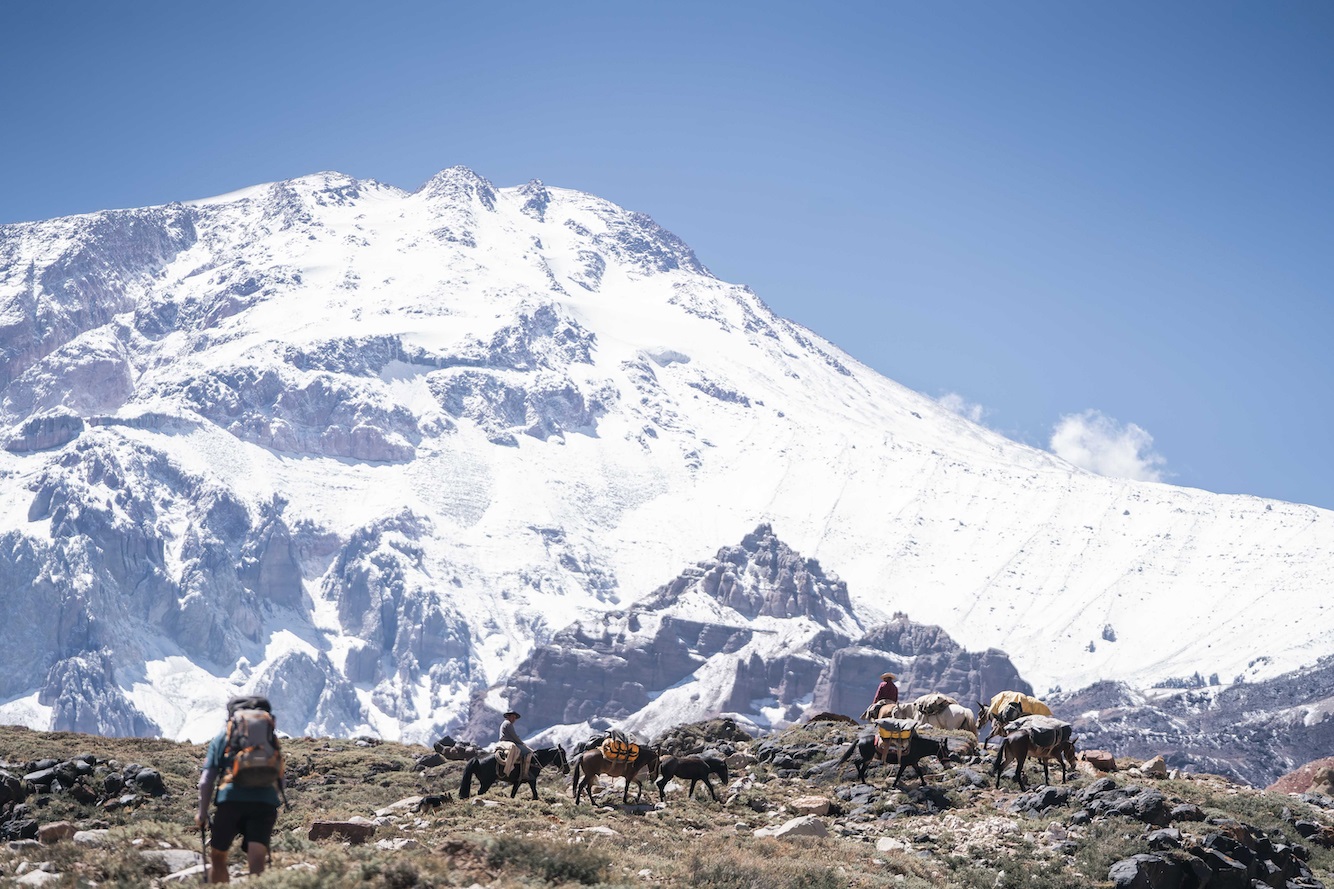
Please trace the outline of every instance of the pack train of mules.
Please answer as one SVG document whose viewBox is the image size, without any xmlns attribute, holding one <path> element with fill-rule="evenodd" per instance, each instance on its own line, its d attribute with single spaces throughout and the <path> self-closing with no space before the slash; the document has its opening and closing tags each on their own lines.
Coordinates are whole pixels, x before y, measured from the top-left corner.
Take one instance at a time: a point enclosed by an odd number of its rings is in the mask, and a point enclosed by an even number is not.
<svg viewBox="0 0 1334 889">
<path fill-rule="evenodd" d="M 897 765 L 893 787 L 900 787 L 904 772 L 911 766 L 924 786 L 927 780 L 919 762 L 925 757 L 934 757 L 944 769 L 950 760 L 979 756 L 977 736 L 982 727 L 989 727 L 989 735 L 980 743 L 983 751 L 994 737 L 1001 737 L 1000 748 L 991 768 L 998 788 L 1006 766 L 1015 764 L 1013 778 L 1022 790 L 1027 789 L 1023 768 L 1030 759 L 1042 764 L 1044 783 L 1050 783 L 1049 765 L 1054 759 L 1061 767 L 1062 784 L 1077 764 L 1071 725 L 1052 716 L 1050 708 L 1039 699 L 1014 690 L 997 693 L 988 703 L 978 702 L 977 715 L 950 696 L 933 692 L 909 702 L 875 702 L 861 716 L 875 726 L 875 731 L 854 741 L 838 762 L 839 769 L 853 757 L 859 780 L 864 781 L 868 767 L 874 762 Z M 932 728 L 972 735 L 960 751 L 951 751 L 947 737 L 930 737 Z"/>
<path fill-rule="evenodd" d="M 838 772 L 851 760 L 860 781 L 865 781 L 869 767 L 875 763 L 897 766 L 892 786 L 898 789 L 909 767 L 924 786 L 928 777 L 920 762 L 926 757 L 934 758 L 943 770 L 952 761 L 977 760 L 996 736 L 1002 740 L 991 770 L 998 788 L 1005 768 L 1014 763 L 1013 778 L 1022 791 L 1028 789 L 1023 770 L 1030 759 L 1042 765 L 1044 783 L 1050 783 L 1050 763 L 1059 764 L 1063 784 L 1077 764 L 1071 724 L 1053 717 L 1049 707 L 1035 697 L 1015 691 L 1003 691 L 986 703 L 977 702 L 977 714 L 950 696 L 938 693 L 926 694 L 910 702 L 876 702 L 862 715 L 875 729 L 853 741 L 835 767 Z M 656 784 L 662 802 L 669 782 L 688 783 L 687 797 L 693 798 L 700 783 L 715 802 L 719 801 L 713 779 L 725 786 L 730 779 L 726 760 L 718 756 L 664 754 L 659 746 L 638 743 L 622 732 L 613 730 L 581 742 L 568 754 L 563 746 L 536 748 L 525 774 L 519 768 L 502 775 L 506 754 L 503 742 L 490 751 L 444 739 L 436 745 L 436 756 L 418 764 L 423 766 L 467 757 L 459 789 L 460 800 L 472 796 L 474 779 L 481 794 L 497 784 L 509 784 L 511 799 L 525 783 L 537 800 L 537 780 L 545 768 L 570 776 L 575 805 L 583 799 L 594 805 L 593 793 L 601 778 L 624 780 L 621 803 L 628 806 L 631 783 L 636 787 L 636 804 L 642 803 L 644 779 Z M 978 745 L 979 730 L 987 726 L 990 732 Z"/>
</svg>

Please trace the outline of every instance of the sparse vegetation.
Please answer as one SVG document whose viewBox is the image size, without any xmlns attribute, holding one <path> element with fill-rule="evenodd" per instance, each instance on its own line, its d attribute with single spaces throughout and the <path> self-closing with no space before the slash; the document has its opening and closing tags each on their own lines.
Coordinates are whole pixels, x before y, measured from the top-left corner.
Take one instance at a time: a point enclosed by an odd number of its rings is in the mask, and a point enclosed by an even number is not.
<svg viewBox="0 0 1334 889">
<path fill-rule="evenodd" d="M 1106 885 L 1112 863 L 1149 849 L 1151 826 L 1132 817 L 1104 813 L 1083 819 L 1078 794 L 1097 779 L 1081 771 L 1067 786 L 1069 800 L 1040 810 L 1023 809 L 1024 797 L 1011 785 L 992 788 L 985 763 L 955 763 L 945 770 L 929 759 L 927 788 L 912 780 L 902 792 L 887 789 L 893 770 L 875 765 L 865 786 L 829 767 L 856 734 L 848 725 L 814 724 L 741 745 L 720 804 L 669 785 L 666 807 L 574 806 L 566 779 L 544 772 L 538 801 L 497 789 L 468 802 L 454 799 L 463 765 L 455 762 L 418 771 L 413 762 L 426 748 L 309 738 L 286 741 L 292 809 L 280 812 L 270 871 L 248 885 L 289 889 L 446 889 L 479 884 L 494 889 L 577 886 L 727 889 L 822 887 L 1015 887 L 1053 889 Z M 28 797 L 28 816 L 43 824 L 66 819 L 82 829 L 106 828 L 104 849 L 72 843 L 0 845 L 0 880 L 43 865 L 62 877 L 52 886 L 156 886 L 142 852 L 159 849 L 200 850 L 200 837 L 193 825 L 196 775 L 203 747 L 155 740 L 101 738 L 0 726 L 0 756 L 12 773 L 39 759 L 94 755 L 102 772 L 138 763 L 160 771 L 169 792 L 112 808 L 78 803 L 66 792 Z M 1210 775 L 1153 780 L 1123 773 L 1113 776 L 1118 787 L 1138 785 L 1161 792 L 1171 805 L 1192 803 L 1216 821 L 1176 823 L 1187 836 L 1201 837 L 1225 820 L 1244 821 L 1276 842 L 1304 845 L 1315 877 L 1334 887 L 1334 850 L 1302 840 L 1293 826 L 1298 819 L 1334 827 L 1334 813 L 1290 796 L 1253 790 Z M 833 813 L 818 817 L 829 835 L 778 839 L 753 834 L 795 819 L 797 798 L 827 799 Z M 377 832 L 365 846 L 307 838 L 312 820 L 372 819 Z M 450 794 L 439 806 L 415 812 L 411 805 L 381 817 L 375 813 L 405 798 Z M 598 797 L 620 802 L 619 781 Z M 231 862 L 239 874 L 243 856 L 234 848 Z"/>
</svg>

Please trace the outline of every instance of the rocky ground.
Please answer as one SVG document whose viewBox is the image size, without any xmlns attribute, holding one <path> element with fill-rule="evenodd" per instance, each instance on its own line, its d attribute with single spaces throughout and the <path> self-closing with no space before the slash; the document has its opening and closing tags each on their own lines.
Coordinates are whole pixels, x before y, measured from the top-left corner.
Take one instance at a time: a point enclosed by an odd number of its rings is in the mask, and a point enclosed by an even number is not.
<svg viewBox="0 0 1334 889">
<path fill-rule="evenodd" d="M 1257 790 L 1214 775 L 1184 774 L 1120 757 L 1106 774 L 1083 762 L 1067 783 L 1042 784 L 1042 768 L 1029 764 L 1027 793 L 1007 776 L 996 790 L 989 760 L 968 757 L 962 737 L 950 738 L 961 759 L 942 766 L 928 757 L 926 785 L 913 778 L 894 791 L 891 770 L 875 765 L 864 784 L 836 762 L 862 728 L 845 722 L 816 722 L 757 740 L 718 721 L 679 727 L 660 740 L 678 752 L 710 751 L 728 759 L 732 779 L 712 802 L 702 785 L 691 800 L 683 787 L 668 783 L 665 804 L 650 783 L 641 805 L 620 806 L 620 781 L 606 787 L 597 806 L 572 804 L 568 777 L 542 773 L 535 801 L 525 788 L 512 800 L 506 788 L 459 800 L 462 761 L 439 762 L 429 749 L 368 739 L 299 738 L 287 741 L 290 807 L 280 812 L 270 871 L 247 882 L 258 887 L 527 887 L 564 885 L 742 887 L 1051 887 L 1334 886 L 1334 805 L 1327 788 L 1291 785 L 1292 793 Z M 52 886 L 163 886 L 201 881 L 200 836 L 193 825 L 200 745 L 0 728 L 1 884 Z M 233 851 L 233 875 L 241 877 L 239 849 Z"/>
</svg>

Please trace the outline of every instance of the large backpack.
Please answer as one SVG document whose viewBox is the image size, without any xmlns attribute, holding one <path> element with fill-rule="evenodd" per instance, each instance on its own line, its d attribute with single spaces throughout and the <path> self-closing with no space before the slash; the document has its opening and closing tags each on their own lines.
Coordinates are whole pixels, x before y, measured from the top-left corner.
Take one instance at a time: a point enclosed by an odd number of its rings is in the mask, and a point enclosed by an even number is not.
<svg viewBox="0 0 1334 889">
<path fill-rule="evenodd" d="M 223 769 L 219 786 L 230 784 L 239 787 L 265 787 L 278 785 L 283 772 L 283 758 L 276 735 L 274 719 L 267 699 L 254 697 L 231 700 L 228 705 L 229 715 L 226 727 L 223 751 Z"/>
</svg>

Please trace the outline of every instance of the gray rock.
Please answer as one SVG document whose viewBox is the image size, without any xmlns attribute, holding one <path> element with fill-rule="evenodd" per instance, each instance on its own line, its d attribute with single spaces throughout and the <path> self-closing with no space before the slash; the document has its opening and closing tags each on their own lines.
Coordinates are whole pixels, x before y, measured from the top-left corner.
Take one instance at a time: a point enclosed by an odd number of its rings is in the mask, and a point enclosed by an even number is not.
<svg viewBox="0 0 1334 889">
<path fill-rule="evenodd" d="M 181 849 L 156 849 L 152 850 L 142 850 L 139 854 L 144 863 L 145 869 L 149 874 L 165 875 L 179 872 L 204 864 L 203 855 L 197 851 Z"/>
<path fill-rule="evenodd" d="M 1181 889 L 1185 876 L 1185 869 L 1178 863 L 1153 854 L 1138 854 L 1112 864 L 1107 878 L 1118 889 Z"/>
</svg>

